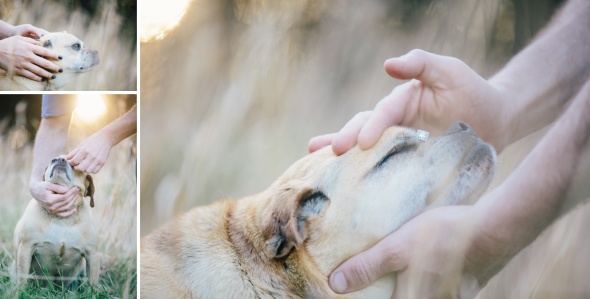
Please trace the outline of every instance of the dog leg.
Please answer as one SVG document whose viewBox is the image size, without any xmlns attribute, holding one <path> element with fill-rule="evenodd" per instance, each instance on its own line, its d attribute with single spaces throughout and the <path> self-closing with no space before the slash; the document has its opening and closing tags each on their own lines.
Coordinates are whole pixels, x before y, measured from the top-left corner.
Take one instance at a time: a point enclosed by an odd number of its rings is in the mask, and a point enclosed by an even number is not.
<svg viewBox="0 0 590 299">
<path fill-rule="evenodd" d="M 100 264 L 99 258 L 97 256 L 95 252 L 93 252 L 89 251 L 85 256 L 86 262 L 86 272 L 88 276 L 90 284 L 94 285 L 94 286 L 98 285 L 99 278 Z"/>
<path fill-rule="evenodd" d="M 15 276 L 15 282 L 26 284 L 27 278 L 26 280 L 26 275 L 30 274 L 30 270 L 33 251 L 33 244 L 26 242 L 20 242 L 17 249 L 16 259 Z"/>
</svg>

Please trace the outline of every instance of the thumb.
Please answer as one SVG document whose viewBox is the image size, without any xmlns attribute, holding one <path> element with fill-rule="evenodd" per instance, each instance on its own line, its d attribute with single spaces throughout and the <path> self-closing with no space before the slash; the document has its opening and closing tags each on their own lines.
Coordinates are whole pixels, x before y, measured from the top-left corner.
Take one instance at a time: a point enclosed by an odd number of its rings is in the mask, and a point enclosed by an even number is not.
<svg viewBox="0 0 590 299">
<path fill-rule="evenodd" d="M 53 192 L 57 194 L 64 194 L 69 190 L 67 187 L 51 183 L 48 183 L 46 186 L 46 190 L 52 191 Z"/>
<path fill-rule="evenodd" d="M 392 246 L 391 238 L 389 236 L 373 247 L 347 260 L 331 273 L 329 280 L 330 287 L 337 293 L 348 293 L 356 291 L 368 286 L 384 275 L 388 273 L 404 269 L 407 265 L 407 260 L 400 247 Z"/>
<path fill-rule="evenodd" d="M 438 55 L 421 50 L 416 49 L 411 51 L 407 54 L 400 57 L 388 59 L 384 64 L 384 67 L 386 71 L 391 77 L 404 80 L 417 79 L 427 84 L 431 84 L 445 78 L 445 74 L 449 68 L 454 66 L 455 58 Z"/>
</svg>

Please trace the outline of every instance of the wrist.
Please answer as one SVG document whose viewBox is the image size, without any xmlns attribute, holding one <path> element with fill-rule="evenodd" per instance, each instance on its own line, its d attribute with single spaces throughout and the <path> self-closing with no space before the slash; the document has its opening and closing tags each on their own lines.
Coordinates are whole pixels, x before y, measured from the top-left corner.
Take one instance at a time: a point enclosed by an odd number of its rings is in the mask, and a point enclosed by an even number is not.
<svg viewBox="0 0 590 299">
<path fill-rule="evenodd" d="M 494 105 L 498 108 L 497 114 L 499 118 L 493 123 L 496 126 L 494 139 L 491 141 L 497 152 L 499 153 L 517 139 L 514 128 L 518 127 L 520 109 L 517 105 L 519 101 L 514 100 L 519 98 L 518 90 L 514 90 L 509 83 L 506 83 L 494 77 L 488 81 L 494 90 L 496 100 Z"/>
<path fill-rule="evenodd" d="M 2 27 L 0 29 L 0 39 L 2 39 L 10 37 L 15 35 L 15 33 L 16 27 L 10 24 L 6 23 L 4 23 Z"/>
</svg>

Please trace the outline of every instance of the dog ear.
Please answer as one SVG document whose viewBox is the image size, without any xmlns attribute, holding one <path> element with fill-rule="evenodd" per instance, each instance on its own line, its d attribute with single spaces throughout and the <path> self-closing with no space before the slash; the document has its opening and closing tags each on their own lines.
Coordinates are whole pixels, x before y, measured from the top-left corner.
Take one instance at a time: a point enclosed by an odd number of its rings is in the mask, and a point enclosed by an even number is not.
<svg viewBox="0 0 590 299">
<path fill-rule="evenodd" d="M 293 189 L 285 189 L 278 197 L 273 199 L 273 204 L 271 204 L 272 213 L 269 221 L 265 226 L 264 234 L 266 239 L 265 246 L 267 256 L 274 259 L 286 258 L 294 250 L 306 240 L 308 232 L 307 228 L 308 218 L 317 216 L 325 210 L 329 199 L 321 192 L 310 189 L 303 190 L 298 192 Z"/>
<path fill-rule="evenodd" d="M 86 192 L 84 196 L 89 196 L 90 198 L 90 206 L 93 207 L 94 207 L 94 195 L 95 189 L 93 181 L 93 179 L 90 175 L 86 175 L 86 180 L 87 184 L 86 188 Z"/>
</svg>

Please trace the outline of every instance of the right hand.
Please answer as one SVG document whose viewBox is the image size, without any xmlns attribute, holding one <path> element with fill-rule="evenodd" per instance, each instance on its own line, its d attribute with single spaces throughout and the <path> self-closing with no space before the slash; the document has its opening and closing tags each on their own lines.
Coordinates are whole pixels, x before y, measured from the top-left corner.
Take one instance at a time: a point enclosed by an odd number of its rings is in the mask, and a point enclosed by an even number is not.
<svg viewBox="0 0 590 299">
<path fill-rule="evenodd" d="M 442 56 L 419 50 L 414 50 L 403 56 L 387 60 L 384 67 L 389 75 L 397 79 L 412 80 L 398 86 L 387 96 L 378 103 L 373 111 L 361 112 L 354 117 L 337 133 L 320 136 L 311 139 L 308 146 L 310 153 L 331 144 L 335 154 L 340 155 L 346 152 L 357 144 L 364 150 L 373 146 L 388 127 L 398 125 L 417 128 L 429 131 L 433 137 L 440 134 L 455 121 L 463 121 L 469 124 L 482 139 L 493 144 L 499 152 L 505 145 L 505 135 L 510 101 L 502 94 L 502 89 L 494 86 L 480 76 L 463 62 L 455 58 Z"/>
<path fill-rule="evenodd" d="M 72 208 L 78 196 L 79 189 L 76 187 L 69 188 L 48 182 L 44 181 L 33 183 L 30 187 L 30 191 L 33 197 L 50 213 L 64 218 L 72 215 L 77 212 L 77 208 Z"/>
<path fill-rule="evenodd" d="M 53 51 L 44 48 L 36 45 L 36 41 L 30 38 L 17 35 L 0 40 L 0 67 L 8 72 L 14 72 L 15 74 L 23 76 L 36 81 L 42 81 L 42 78 L 49 79 L 55 78 L 54 73 L 58 73 L 61 68 L 47 59 L 60 60 L 59 55 Z"/>
</svg>

